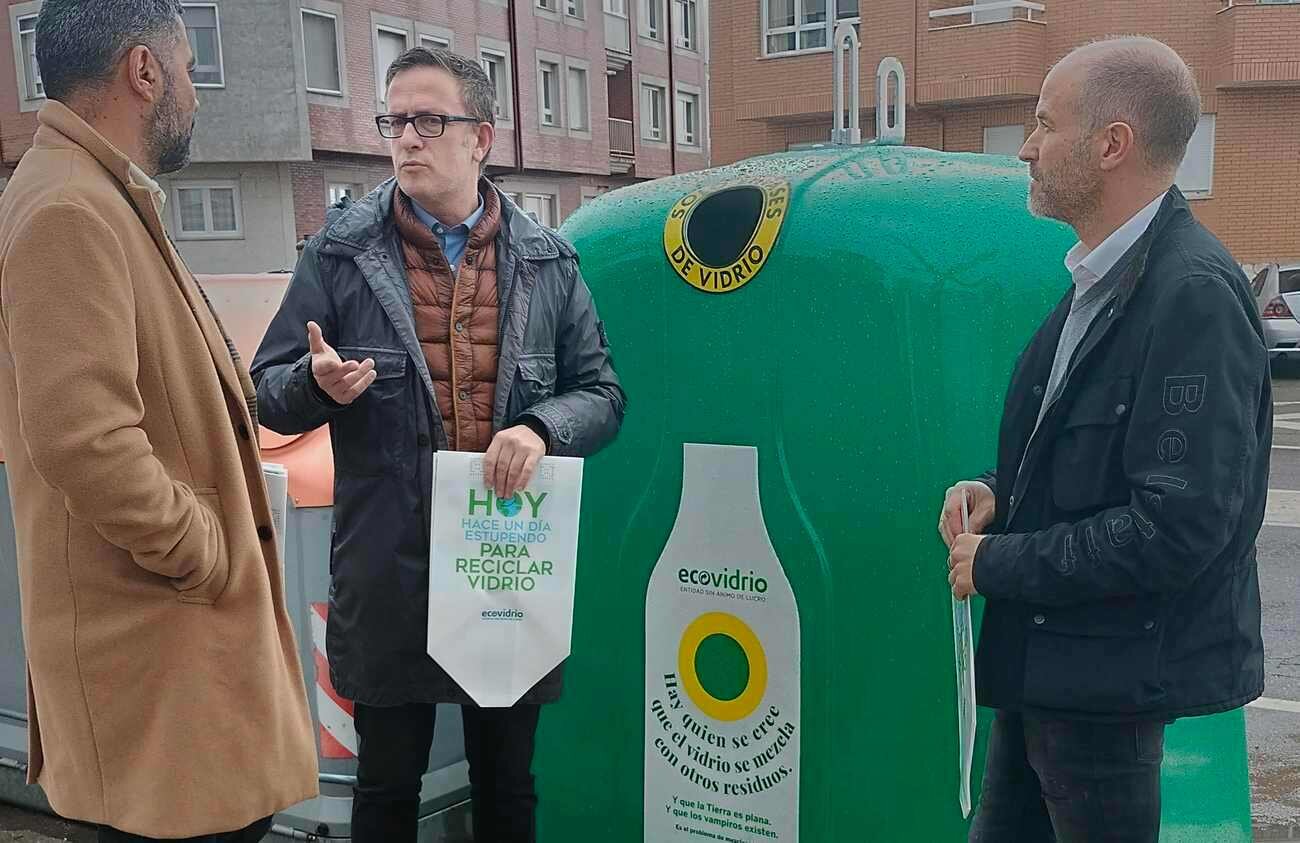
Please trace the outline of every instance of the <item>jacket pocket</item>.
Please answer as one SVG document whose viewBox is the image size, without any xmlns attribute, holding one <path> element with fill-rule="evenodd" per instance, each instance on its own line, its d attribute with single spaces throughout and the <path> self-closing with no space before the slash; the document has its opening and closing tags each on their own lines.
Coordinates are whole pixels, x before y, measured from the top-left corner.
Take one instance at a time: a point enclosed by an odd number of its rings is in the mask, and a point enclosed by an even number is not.
<svg viewBox="0 0 1300 843">
<path fill-rule="evenodd" d="M 215 558 L 209 563 L 186 577 L 172 580 L 182 602 L 203 605 L 212 605 L 220 598 L 229 583 L 230 573 L 229 547 L 225 533 L 225 518 L 219 495 L 216 490 L 200 489 L 195 491 L 198 504 L 210 511 L 215 519 L 217 546 Z"/>
<path fill-rule="evenodd" d="M 1052 459 L 1052 497 L 1058 509 L 1070 512 L 1094 511 L 1128 502 L 1130 492 L 1123 468 L 1123 449 L 1132 405 L 1133 381 L 1132 377 L 1120 377 L 1087 384 L 1080 391 L 1069 408 L 1055 440 Z"/>
<path fill-rule="evenodd" d="M 368 347 L 351 346 L 338 348 L 337 351 L 343 362 L 352 361 L 362 362 L 368 358 L 375 361 L 375 380 L 357 400 L 359 402 L 368 397 L 377 400 L 383 400 L 393 396 L 402 389 L 407 371 L 408 356 L 405 350 Z"/>
<path fill-rule="evenodd" d="M 354 402 L 336 415 L 333 421 L 335 434 L 334 451 L 339 468 L 346 473 L 369 475 L 383 474 L 402 464 L 408 444 L 407 432 L 413 428 L 410 416 L 415 412 L 409 398 L 409 357 L 403 349 L 351 346 L 336 349 L 344 361 L 374 359 L 376 379 Z"/>
<path fill-rule="evenodd" d="M 1031 708 L 1113 715 L 1143 713 L 1158 710 L 1165 696 L 1161 682 L 1160 657 L 1164 627 L 1157 598 L 1140 597 L 1059 609 L 1042 609 L 1027 620 L 1024 701 Z"/>
<path fill-rule="evenodd" d="M 553 353 L 522 354 L 518 363 L 518 384 L 516 388 L 520 396 L 522 409 L 526 409 L 554 395 L 557 381 L 556 359 Z"/>
</svg>

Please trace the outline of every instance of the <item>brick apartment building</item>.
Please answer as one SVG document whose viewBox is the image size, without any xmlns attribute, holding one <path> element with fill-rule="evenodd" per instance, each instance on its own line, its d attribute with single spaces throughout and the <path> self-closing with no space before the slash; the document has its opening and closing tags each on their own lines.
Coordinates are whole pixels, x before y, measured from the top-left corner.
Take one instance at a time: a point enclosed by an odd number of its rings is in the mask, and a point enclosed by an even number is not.
<svg viewBox="0 0 1300 843">
<path fill-rule="evenodd" d="M 1015 154 L 1030 130 L 1039 88 L 1050 65 L 1078 45 L 1112 34 L 1146 34 L 1166 42 L 1180 52 L 1196 73 L 1203 95 L 1203 116 L 1178 179 L 1196 212 L 1244 264 L 1300 260 L 1300 1 L 1292 0 L 1006 0 L 753 0 L 712 0 L 714 27 L 710 71 L 712 155 L 714 165 L 830 139 L 832 104 L 831 30 L 838 19 L 858 23 L 861 37 L 862 125 L 864 140 L 874 135 L 875 74 L 882 57 L 897 56 L 905 67 L 907 82 L 907 143 L 951 151 Z"/>
<path fill-rule="evenodd" d="M 293 267 L 297 241 L 322 227 L 326 206 L 342 195 L 358 197 L 392 175 L 387 143 L 377 133 L 373 117 L 384 110 L 383 78 L 389 63 L 408 46 L 442 46 L 479 59 L 498 88 L 497 138 L 487 172 L 519 205 L 555 227 L 587 198 L 632 182 L 705 167 L 708 163 L 708 0 L 215 0 L 184 4 L 187 29 L 196 54 L 200 105 L 191 166 L 161 180 L 168 191 L 168 224 L 184 256 L 197 273 L 256 272 Z M 0 62 L 0 187 L 31 144 L 43 92 L 34 54 L 34 27 L 41 0 L 8 1 L 0 50 L 11 54 Z"/>
</svg>

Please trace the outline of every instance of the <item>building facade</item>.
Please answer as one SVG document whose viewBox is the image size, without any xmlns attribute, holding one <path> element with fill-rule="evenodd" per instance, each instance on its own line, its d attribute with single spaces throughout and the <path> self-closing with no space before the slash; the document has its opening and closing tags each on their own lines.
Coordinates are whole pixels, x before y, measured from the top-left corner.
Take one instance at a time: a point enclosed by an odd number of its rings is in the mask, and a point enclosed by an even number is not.
<svg viewBox="0 0 1300 843">
<path fill-rule="evenodd" d="M 555 227 L 585 200 L 625 184 L 708 166 L 708 10 L 706 0 L 219 0 L 184 4 L 187 29 L 196 56 L 200 106 L 191 166 L 161 180 L 168 193 L 168 223 L 185 259 L 200 273 L 258 272 L 292 268 L 298 241 L 321 228 L 328 205 L 344 196 L 359 197 L 392 175 L 387 142 L 378 135 L 373 118 L 385 110 L 383 80 L 389 63 L 408 47 L 439 46 L 479 59 L 498 89 L 497 137 L 486 174 L 540 221 Z M 0 179 L 10 173 L 30 146 L 43 93 L 34 53 L 34 26 L 41 0 L 10 1 L 0 48 L 11 51 L 11 60 L 0 60 Z"/>
<path fill-rule="evenodd" d="M 1293 0 L 1035 0 L 712 0 L 713 17 L 729 25 L 714 27 L 711 60 L 712 153 L 714 165 L 829 140 L 832 123 L 832 29 L 841 20 L 856 24 L 861 36 L 860 70 L 863 140 L 875 136 L 875 72 L 883 57 L 896 56 L 905 68 L 907 143 L 950 151 L 1015 155 L 1034 123 L 1034 110 L 1043 78 L 1052 64 L 1075 47 L 1112 34 L 1145 34 L 1169 43 L 1189 62 L 1201 86 L 1203 115 L 1177 180 L 1196 212 L 1245 265 L 1300 260 L 1300 222 L 1295 198 L 1300 188 L 1300 4 Z"/>
</svg>

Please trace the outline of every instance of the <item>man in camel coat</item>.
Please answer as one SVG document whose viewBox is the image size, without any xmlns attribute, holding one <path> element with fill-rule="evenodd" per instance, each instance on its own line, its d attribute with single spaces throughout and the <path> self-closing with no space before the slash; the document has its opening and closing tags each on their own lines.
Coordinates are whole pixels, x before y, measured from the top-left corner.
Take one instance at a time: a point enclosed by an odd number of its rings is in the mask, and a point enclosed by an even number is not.
<svg viewBox="0 0 1300 843">
<path fill-rule="evenodd" d="M 24 640 L 28 659 L 29 779 L 42 785 L 55 811 L 100 825 L 100 841 L 196 838 L 206 841 L 260 841 L 275 813 L 318 792 L 314 737 L 260 462 L 253 386 L 203 294 L 168 239 L 161 214 L 165 198 L 152 177 L 185 164 L 198 101 L 186 70 L 193 61 L 176 0 L 46 0 L 36 27 L 36 51 L 49 101 L 39 113 L 39 130 L 0 201 L 0 427 L 15 517 Z"/>
</svg>

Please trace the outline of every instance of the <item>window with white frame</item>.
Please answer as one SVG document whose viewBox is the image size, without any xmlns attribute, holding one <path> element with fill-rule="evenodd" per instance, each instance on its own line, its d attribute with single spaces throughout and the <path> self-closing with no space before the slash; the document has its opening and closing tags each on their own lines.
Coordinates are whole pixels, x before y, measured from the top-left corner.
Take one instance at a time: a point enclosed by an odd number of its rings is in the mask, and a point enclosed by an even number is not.
<svg viewBox="0 0 1300 843">
<path fill-rule="evenodd" d="M 698 146 L 700 142 L 699 138 L 700 118 L 700 99 L 698 94 L 679 90 L 677 94 L 677 139 L 679 143 L 692 146 Z"/>
<path fill-rule="evenodd" d="M 627 0 L 604 0 L 604 12 L 624 18 L 628 18 L 628 9 Z"/>
<path fill-rule="evenodd" d="M 825 49 L 830 46 L 835 26 L 842 22 L 852 23 L 856 30 L 860 25 L 860 12 L 857 0 L 763 0 L 762 7 L 765 55 L 770 56 Z"/>
<path fill-rule="evenodd" d="M 24 74 L 24 95 L 27 100 L 38 100 L 45 96 L 43 84 L 36 58 L 35 45 L 35 30 L 37 19 L 36 14 L 19 18 L 17 22 L 22 53 L 22 62 Z"/>
<path fill-rule="evenodd" d="M 375 53 L 376 65 L 377 97 L 381 104 L 386 104 L 387 87 L 386 82 L 387 72 L 392 63 L 409 48 L 408 34 L 406 31 L 380 25 L 376 27 Z"/>
<path fill-rule="evenodd" d="M 559 126 L 561 101 L 560 84 L 560 69 L 558 63 L 539 59 L 538 68 L 540 119 L 543 126 Z"/>
<path fill-rule="evenodd" d="M 585 0 L 565 0 L 565 12 L 567 16 L 577 19 L 585 19 Z"/>
<path fill-rule="evenodd" d="M 327 194 L 328 206 L 333 206 L 344 198 L 355 201 L 364 196 L 366 192 L 364 186 L 359 183 L 349 183 L 331 182 L 328 186 Z"/>
<path fill-rule="evenodd" d="M 1212 192 L 1214 163 L 1216 118 L 1215 114 L 1203 114 L 1189 143 L 1186 154 L 1177 172 L 1176 183 L 1180 190 L 1190 198 L 1202 198 L 1210 196 Z"/>
<path fill-rule="evenodd" d="M 642 83 L 641 110 L 642 134 L 643 139 L 655 141 L 664 141 L 666 137 L 666 112 L 665 108 L 666 100 L 666 90 L 664 86 Z"/>
<path fill-rule="evenodd" d="M 303 8 L 301 12 L 303 29 L 307 90 L 313 93 L 342 95 L 341 54 L 338 33 L 338 19 L 334 14 Z"/>
<path fill-rule="evenodd" d="M 988 127 L 984 128 L 983 151 L 986 154 L 1017 156 L 1025 141 L 1025 126 L 1021 124 Z"/>
<path fill-rule="evenodd" d="M 223 66 L 218 9 L 216 4 L 182 4 L 182 15 L 189 43 L 194 56 L 195 65 L 190 75 L 195 87 L 220 87 L 224 86 Z"/>
<path fill-rule="evenodd" d="M 550 228 L 554 228 L 556 224 L 556 197 L 551 194 L 524 193 L 523 198 L 523 210 L 527 213 L 535 215 L 538 222 Z"/>
<path fill-rule="evenodd" d="M 568 125 L 570 129 L 584 131 L 590 130 L 588 80 L 588 73 L 586 69 L 577 67 L 567 67 L 567 81 L 568 85 L 567 96 Z"/>
<path fill-rule="evenodd" d="M 449 37 L 438 35 L 423 33 L 419 36 L 419 46 L 429 49 L 435 49 L 450 50 L 452 42 Z"/>
<path fill-rule="evenodd" d="M 664 38 L 664 0 L 641 0 L 640 33 L 643 37 L 662 42 Z"/>
<path fill-rule="evenodd" d="M 480 59 L 485 72 L 492 84 L 495 94 L 495 115 L 498 120 L 509 120 L 511 116 L 511 104 L 512 86 L 510 80 L 510 65 L 506 51 L 488 49 L 480 49 Z"/>
<path fill-rule="evenodd" d="M 678 46 L 694 51 L 699 49 L 698 19 L 697 0 L 673 0 L 674 28 Z"/>
<path fill-rule="evenodd" d="M 536 7 L 548 11 L 553 12 L 557 12 L 557 4 L 560 0 L 536 0 Z"/>
<path fill-rule="evenodd" d="M 172 189 L 172 203 L 175 210 L 176 235 L 178 239 L 242 239 L 242 219 L 238 184 L 234 182 L 176 182 Z"/>
</svg>

